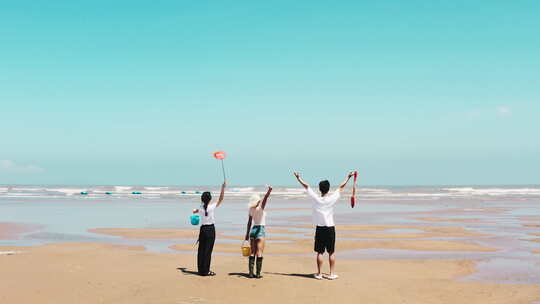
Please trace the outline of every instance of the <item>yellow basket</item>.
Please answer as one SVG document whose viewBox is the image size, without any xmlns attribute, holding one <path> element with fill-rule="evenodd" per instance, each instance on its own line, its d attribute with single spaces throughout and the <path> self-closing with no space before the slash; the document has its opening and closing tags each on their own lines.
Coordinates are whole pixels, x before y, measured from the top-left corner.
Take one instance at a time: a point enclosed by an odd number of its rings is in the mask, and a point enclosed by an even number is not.
<svg viewBox="0 0 540 304">
<path fill-rule="evenodd" d="M 241 248 L 242 255 L 246 257 L 250 255 L 251 253 L 251 249 L 248 244 L 247 246 L 245 243 L 244 243 Z"/>
</svg>

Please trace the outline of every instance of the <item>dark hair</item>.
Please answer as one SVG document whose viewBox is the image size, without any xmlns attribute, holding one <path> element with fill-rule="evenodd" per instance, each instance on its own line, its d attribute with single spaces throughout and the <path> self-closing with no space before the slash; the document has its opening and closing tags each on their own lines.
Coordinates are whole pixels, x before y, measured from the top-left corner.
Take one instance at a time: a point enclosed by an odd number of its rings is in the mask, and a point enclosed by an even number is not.
<svg viewBox="0 0 540 304">
<path fill-rule="evenodd" d="M 206 191 L 207 192 L 203 192 L 201 196 L 201 200 L 203 203 L 204 204 L 205 216 L 208 216 L 207 207 L 209 202 L 211 201 L 212 197 L 210 192 Z"/>
<path fill-rule="evenodd" d="M 330 188 L 330 184 L 328 180 L 324 180 L 319 183 L 319 189 L 322 195 L 324 195 L 329 192 Z"/>
</svg>

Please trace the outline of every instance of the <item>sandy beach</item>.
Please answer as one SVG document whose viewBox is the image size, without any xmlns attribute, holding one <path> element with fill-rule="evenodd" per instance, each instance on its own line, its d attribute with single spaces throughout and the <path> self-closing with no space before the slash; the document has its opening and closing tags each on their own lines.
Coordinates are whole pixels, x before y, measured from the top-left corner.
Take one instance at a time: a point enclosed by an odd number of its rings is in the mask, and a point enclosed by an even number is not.
<svg viewBox="0 0 540 304">
<path fill-rule="evenodd" d="M 490 252 L 497 251 L 497 249 L 462 242 L 438 240 L 423 240 L 391 241 L 364 241 L 336 240 L 336 250 L 382 249 L 394 249 L 426 251 L 471 251 Z M 307 254 L 313 252 L 313 240 L 298 240 L 289 244 L 285 243 L 268 243 L 264 251 L 270 254 Z M 231 253 L 235 253 L 239 252 L 240 244 L 220 243 L 215 243 L 214 252 Z M 193 250 L 193 244 L 177 244 L 170 247 L 175 250 L 184 251 Z"/>
<path fill-rule="evenodd" d="M 352 211 L 346 202 L 337 206 L 337 272 L 341 277 L 335 281 L 312 279 L 315 268 L 313 249 L 314 228 L 311 223 L 311 214 L 303 196 L 291 198 L 284 194 L 273 197 L 269 210 L 263 279 L 246 279 L 247 261 L 239 252 L 244 237 L 246 216 L 245 201 L 250 194 L 232 192 L 219 211 L 216 242 L 211 267 L 218 275 L 214 277 L 196 276 L 196 241 L 200 227 L 190 225 L 188 219 L 191 209 L 198 206 L 198 196 L 135 199 L 130 197 L 122 198 L 80 197 L 0 198 L 3 212 L 0 216 L 0 265 L 5 280 L 0 285 L 0 303 L 245 303 L 260 294 L 262 303 L 412 303 L 416 304 L 447 303 L 473 303 L 530 304 L 540 301 L 540 251 L 536 216 L 522 216 L 537 212 L 535 199 L 524 202 L 517 200 L 513 208 L 494 202 L 450 200 L 445 203 L 426 201 L 365 201 Z"/>
<path fill-rule="evenodd" d="M 390 303 L 474 303 L 527 304 L 540 299 L 539 285 L 505 285 L 489 283 L 459 282 L 459 278 L 474 271 L 474 263 L 467 260 L 424 260 L 394 261 L 339 260 L 340 279 L 336 281 L 310 279 L 313 262 L 311 258 L 295 257 L 272 257 L 266 259 L 263 280 L 245 279 L 246 259 L 239 256 L 216 256 L 213 260 L 213 269 L 219 274 L 215 277 L 200 277 L 193 274 L 194 255 L 149 253 L 139 248 L 94 244 L 71 243 L 40 246 L 25 249 L 23 253 L 10 256 L 0 256 L 0 266 L 6 279 L 0 286 L 0 302 L 5 303 L 213 303 L 248 303 L 255 295 L 259 295 L 259 303 Z M 14 250 L 5 247 L 0 250 Z M 290 288 L 282 288 L 285 284 Z"/>
</svg>

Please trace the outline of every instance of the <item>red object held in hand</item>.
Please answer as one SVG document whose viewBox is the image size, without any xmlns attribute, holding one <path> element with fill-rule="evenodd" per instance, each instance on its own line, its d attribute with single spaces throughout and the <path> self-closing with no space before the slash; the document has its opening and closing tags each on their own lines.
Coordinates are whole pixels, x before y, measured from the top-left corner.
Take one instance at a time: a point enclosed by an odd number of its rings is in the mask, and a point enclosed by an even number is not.
<svg viewBox="0 0 540 304">
<path fill-rule="evenodd" d="M 355 206 L 356 200 L 355 196 L 356 192 L 356 188 L 358 172 L 356 170 L 354 173 L 354 181 L 352 194 L 351 199 L 351 208 L 354 208 Z"/>
<path fill-rule="evenodd" d="M 214 152 L 213 155 L 216 159 L 221 160 L 222 160 L 226 158 L 226 153 L 223 151 L 216 151 L 218 152 Z"/>
</svg>

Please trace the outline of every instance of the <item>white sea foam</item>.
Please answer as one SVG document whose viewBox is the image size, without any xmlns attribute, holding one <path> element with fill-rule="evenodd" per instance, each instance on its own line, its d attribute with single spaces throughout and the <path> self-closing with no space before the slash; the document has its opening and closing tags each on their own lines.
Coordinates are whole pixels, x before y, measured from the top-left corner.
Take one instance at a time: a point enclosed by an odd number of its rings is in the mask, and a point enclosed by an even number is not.
<svg viewBox="0 0 540 304">
<path fill-rule="evenodd" d="M 14 187 L 10 189 L 13 191 L 26 191 L 30 192 L 41 191 L 45 191 L 46 189 L 47 188 L 39 187 Z"/>
<path fill-rule="evenodd" d="M 87 190 L 86 188 L 46 188 L 45 191 L 48 192 L 58 192 L 63 193 L 68 196 L 71 196 L 75 194 L 79 194 L 84 191 L 88 191 Z"/>
<path fill-rule="evenodd" d="M 253 187 L 237 187 L 235 188 L 231 188 L 230 191 L 235 192 L 253 192 L 255 188 Z"/>
<path fill-rule="evenodd" d="M 361 194 L 363 193 L 357 194 L 361 197 L 383 198 L 411 198 L 418 197 L 416 198 L 431 197 L 435 198 L 444 197 L 449 197 L 453 196 L 451 194 L 443 193 L 416 193 L 412 192 L 410 193 L 405 192 L 401 193 L 383 193 Z"/>
<path fill-rule="evenodd" d="M 168 190 L 170 188 L 168 187 L 143 187 L 147 190 L 156 191 L 164 190 Z"/>
<path fill-rule="evenodd" d="M 540 195 L 540 188 L 484 188 L 462 187 L 457 188 L 443 188 L 442 190 L 446 191 L 474 196 L 476 195 L 497 196 L 512 195 L 510 196 L 517 195 Z"/>
<path fill-rule="evenodd" d="M 2 196 L 3 197 L 33 197 L 33 198 L 37 197 L 41 197 L 45 198 L 49 196 L 45 195 L 44 195 L 37 193 L 33 193 L 15 192 L 9 192 L 4 195 L 3 193 Z"/>
<path fill-rule="evenodd" d="M 365 188 L 358 186 L 357 191 L 358 199 L 375 200 L 409 200 L 420 199 L 424 200 L 453 199 L 458 199 L 515 198 L 540 198 L 540 187 L 529 186 L 525 187 L 476 187 L 472 186 L 458 187 L 396 187 L 378 188 L 380 187 Z M 139 197 L 143 198 L 196 196 L 203 192 L 196 187 L 188 190 L 184 188 L 161 186 L 91 186 L 87 188 L 63 186 L 53 187 L 31 186 L 13 186 L 5 185 L 0 187 L 0 197 L 73 197 L 78 197 L 81 192 L 89 192 L 87 197 L 98 196 L 104 196 L 106 192 L 112 192 L 115 197 Z M 256 187 L 240 187 L 228 188 L 225 192 L 227 197 L 234 197 L 241 198 L 248 197 L 255 193 L 262 195 L 267 191 L 265 187 L 260 186 Z M 295 198 L 305 197 L 305 190 L 300 187 L 274 187 L 272 197 Z M 348 186 L 342 193 L 343 198 L 351 194 L 351 190 Z M 213 196 L 219 196 L 219 188 L 212 188 Z M 133 195 L 133 191 L 141 192 L 141 194 Z"/>
<path fill-rule="evenodd" d="M 303 191 L 303 189 L 301 188 L 285 188 L 284 190 L 288 192 L 290 192 Z"/>
<path fill-rule="evenodd" d="M 133 188 L 130 186 L 114 186 L 116 192 L 127 192 L 131 190 Z"/>
<path fill-rule="evenodd" d="M 470 187 L 459 187 L 457 188 L 443 188 L 441 189 L 447 191 L 462 192 L 471 192 L 475 190 L 474 188 Z"/>
<path fill-rule="evenodd" d="M 144 194 L 177 194 L 180 192 L 177 190 L 149 190 L 145 191 L 140 191 Z"/>
<path fill-rule="evenodd" d="M 390 190 L 389 189 L 381 188 L 367 188 L 359 186 L 357 186 L 357 190 L 360 190 L 370 192 L 390 192 Z"/>
</svg>

